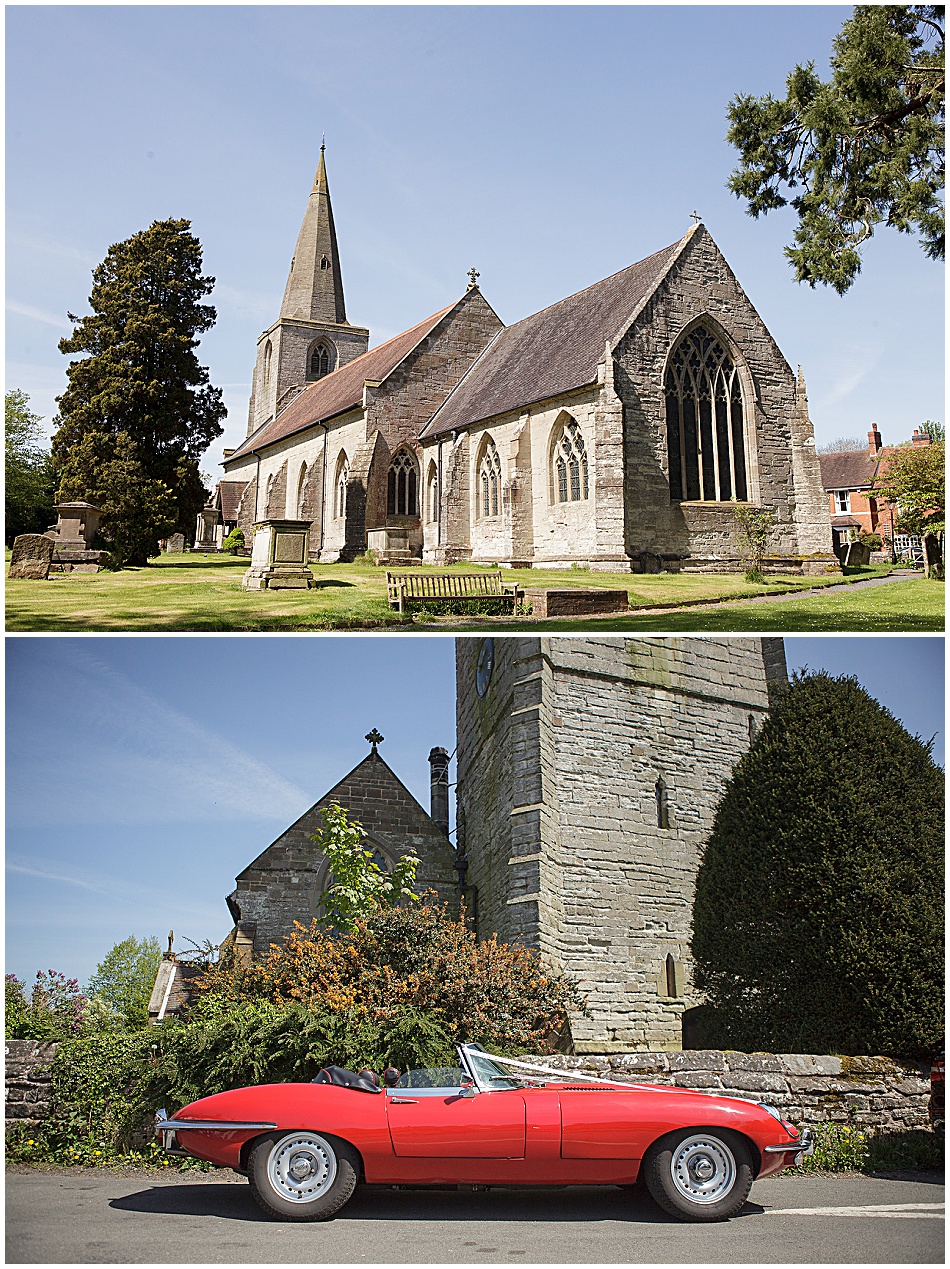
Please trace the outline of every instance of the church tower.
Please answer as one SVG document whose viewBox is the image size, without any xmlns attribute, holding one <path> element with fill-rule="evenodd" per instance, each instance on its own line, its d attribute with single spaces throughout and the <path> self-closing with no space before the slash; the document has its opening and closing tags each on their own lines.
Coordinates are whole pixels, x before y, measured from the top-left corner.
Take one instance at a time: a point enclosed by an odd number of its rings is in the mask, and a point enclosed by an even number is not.
<svg viewBox="0 0 950 1269">
<path fill-rule="evenodd" d="M 368 329 L 351 325 L 346 318 L 341 268 L 325 164 L 325 145 L 321 145 L 319 163 L 298 237 L 278 320 L 259 337 L 248 419 L 248 436 L 278 414 L 307 384 L 325 376 L 367 350 L 369 339 Z"/>
<path fill-rule="evenodd" d="M 699 857 L 726 781 L 767 713 L 770 685 L 787 677 L 782 639 L 655 639 L 592 637 L 457 639 L 458 861 L 481 938 L 496 932 L 500 940 L 522 942 L 561 964 L 579 979 L 592 1016 L 572 1020 L 572 1043 L 576 1052 L 679 1049 L 690 1020 L 683 1015 L 700 1001 L 692 990 L 689 948 L 694 884 Z"/>
</svg>

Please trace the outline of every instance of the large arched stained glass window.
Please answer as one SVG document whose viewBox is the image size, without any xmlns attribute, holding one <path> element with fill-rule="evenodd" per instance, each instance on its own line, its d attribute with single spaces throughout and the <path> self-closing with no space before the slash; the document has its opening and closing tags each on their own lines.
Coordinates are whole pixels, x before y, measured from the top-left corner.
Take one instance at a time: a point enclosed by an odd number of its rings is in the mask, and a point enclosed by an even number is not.
<svg viewBox="0 0 950 1269">
<path fill-rule="evenodd" d="M 418 475 L 414 457 L 408 449 L 402 448 L 393 456 L 388 474 L 387 509 L 388 515 L 399 515 L 414 516 L 418 515 L 417 489 L 418 485 Z"/>
<path fill-rule="evenodd" d="M 665 382 L 670 489 L 671 501 L 727 501 L 733 498 L 744 501 L 748 498 L 744 437 L 743 402 L 737 369 L 720 339 L 702 324 L 693 327 L 680 341 L 670 361 Z"/>
<path fill-rule="evenodd" d="M 479 465 L 478 477 L 480 494 L 480 516 L 485 517 L 497 517 L 500 511 L 501 464 L 497 449 L 490 435 L 486 440 Z"/>
</svg>

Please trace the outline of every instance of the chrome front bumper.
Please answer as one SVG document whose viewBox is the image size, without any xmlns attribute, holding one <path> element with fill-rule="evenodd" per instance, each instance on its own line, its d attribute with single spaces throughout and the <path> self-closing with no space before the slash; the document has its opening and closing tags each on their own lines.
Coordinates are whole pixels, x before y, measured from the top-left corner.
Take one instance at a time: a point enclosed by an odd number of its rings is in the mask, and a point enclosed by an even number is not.
<svg viewBox="0 0 950 1269">
<path fill-rule="evenodd" d="M 814 1140 L 813 1133 L 806 1127 L 801 1130 L 799 1140 L 792 1140 L 785 1144 L 765 1146 L 763 1152 L 771 1154 L 794 1154 L 796 1164 L 801 1158 L 814 1152 Z"/>
<path fill-rule="evenodd" d="M 190 1153 L 177 1143 L 177 1130 L 232 1131 L 271 1131 L 277 1128 L 276 1122 L 195 1120 L 168 1118 L 166 1109 L 162 1108 L 155 1113 L 155 1132 L 161 1139 L 163 1149 L 166 1153 L 188 1157 L 192 1157 Z"/>
</svg>

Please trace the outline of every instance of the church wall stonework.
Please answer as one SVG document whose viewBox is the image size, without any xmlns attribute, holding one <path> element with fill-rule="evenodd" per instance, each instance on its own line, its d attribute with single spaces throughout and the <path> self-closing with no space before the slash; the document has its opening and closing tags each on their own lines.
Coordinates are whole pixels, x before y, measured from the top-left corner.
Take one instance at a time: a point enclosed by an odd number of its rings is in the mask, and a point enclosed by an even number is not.
<svg viewBox="0 0 950 1269">
<path fill-rule="evenodd" d="M 691 992 L 688 945 L 693 887 L 699 852 L 724 784 L 766 710 L 768 681 L 762 640 L 657 640 L 609 638 L 495 639 L 495 667 L 488 693 L 479 701 L 473 686 L 480 641 L 458 641 L 459 815 L 464 818 L 470 882 L 478 886 L 478 928 L 527 943 L 554 957 L 582 979 L 593 1017 L 573 1024 L 574 1048 L 583 1052 L 680 1047 L 683 1009 L 699 1002 Z M 660 827 L 656 799 L 663 780 L 669 827 Z M 668 994 L 667 957 L 671 957 L 675 994 Z"/>
</svg>

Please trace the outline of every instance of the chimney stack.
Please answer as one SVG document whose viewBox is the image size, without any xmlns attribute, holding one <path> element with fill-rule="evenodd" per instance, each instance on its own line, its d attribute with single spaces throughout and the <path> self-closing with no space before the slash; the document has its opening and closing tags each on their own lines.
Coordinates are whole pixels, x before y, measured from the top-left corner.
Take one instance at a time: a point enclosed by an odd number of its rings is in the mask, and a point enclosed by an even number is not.
<svg viewBox="0 0 950 1269">
<path fill-rule="evenodd" d="M 872 423 L 871 429 L 868 433 L 869 454 L 871 458 L 875 458 L 882 447 L 882 439 L 876 423 Z"/>
<path fill-rule="evenodd" d="M 930 445 L 931 442 L 929 434 L 915 429 L 912 438 L 912 447 L 921 447 Z"/>
<path fill-rule="evenodd" d="M 429 753 L 430 773 L 430 816 L 447 837 L 449 832 L 449 783 L 448 779 L 449 753 L 444 747 L 434 747 Z"/>
</svg>

